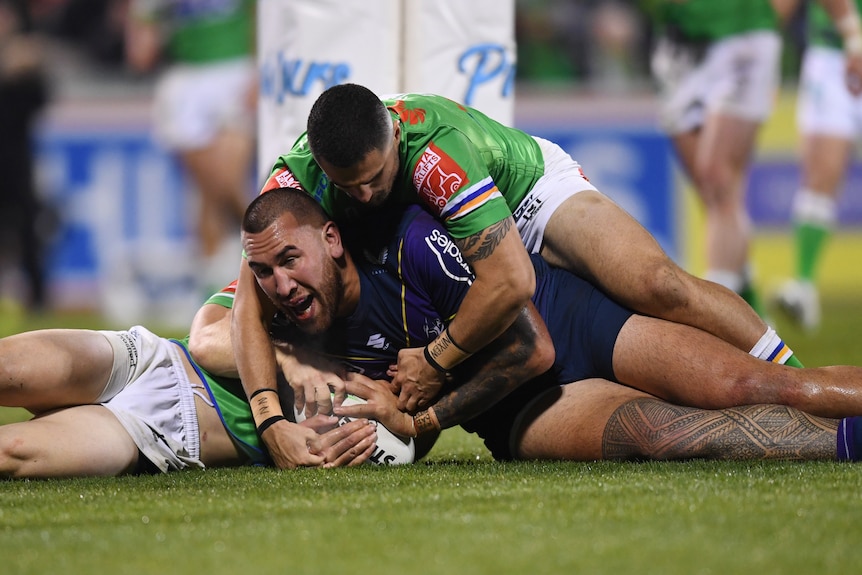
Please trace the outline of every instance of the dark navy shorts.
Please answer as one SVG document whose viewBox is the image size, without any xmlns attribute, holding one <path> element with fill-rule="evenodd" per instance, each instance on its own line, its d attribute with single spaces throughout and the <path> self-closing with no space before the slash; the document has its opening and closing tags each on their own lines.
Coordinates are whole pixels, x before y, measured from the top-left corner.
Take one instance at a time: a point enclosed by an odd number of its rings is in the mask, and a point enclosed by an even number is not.
<svg viewBox="0 0 862 575">
<path fill-rule="evenodd" d="M 625 322 L 633 315 L 632 311 L 616 303 L 588 282 L 567 271 L 551 267 L 541 257 L 533 255 L 531 259 L 536 270 L 537 286 L 533 301 L 546 323 L 556 350 L 556 361 L 549 372 L 524 384 L 487 411 L 461 426 L 469 432 L 478 433 L 496 460 L 514 459 L 511 450 L 511 434 L 518 414 L 533 400 L 549 389 L 572 382 L 595 377 L 616 381 L 612 363 L 616 339 Z"/>
</svg>

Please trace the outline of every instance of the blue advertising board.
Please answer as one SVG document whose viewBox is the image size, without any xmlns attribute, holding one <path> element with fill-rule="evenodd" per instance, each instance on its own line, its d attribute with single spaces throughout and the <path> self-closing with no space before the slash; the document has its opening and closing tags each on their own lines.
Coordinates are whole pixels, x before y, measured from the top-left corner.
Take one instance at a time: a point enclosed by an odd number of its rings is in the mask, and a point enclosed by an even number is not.
<svg viewBox="0 0 862 575">
<path fill-rule="evenodd" d="M 194 197 L 176 162 L 154 143 L 145 129 L 119 128 L 107 130 L 45 130 L 37 139 L 37 167 L 41 188 L 60 216 L 60 225 L 50 245 L 47 274 L 53 298 L 59 307 L 98 307 L 119 322 L 134 322 L 151 315 L 176 315 L 178 307 L 191 310 L 198 300 L 191 301 L 194 267 L 190 264 L 193 254 Z M 191 318 L 185 312 L 180 314 L 184 321 Z"/>
<path fill-rule="evenodd" d="M 154 144 L 146 128 L 127 126 L 89 131 L 57 129 L 43 131 L 38 141 L 38 162 L 43 186 L 61 215 L 61 226 L 51 248 L 49 278 L 57 304 L 97 307 L 122 324 L 161 315 L 187 322 L 200 301 L 200 294 L 193 294 L 195 197 L 175 160 Z M 552 129 L 536 129 L 533 133 L 557 143 L 581 163 L 592 182 L 644 224 L 673 258 L 677 254 L 672 162 L 667 138 L 650 129 L 593 127 L 586 129 L 563 125 Z"/>
</svg>

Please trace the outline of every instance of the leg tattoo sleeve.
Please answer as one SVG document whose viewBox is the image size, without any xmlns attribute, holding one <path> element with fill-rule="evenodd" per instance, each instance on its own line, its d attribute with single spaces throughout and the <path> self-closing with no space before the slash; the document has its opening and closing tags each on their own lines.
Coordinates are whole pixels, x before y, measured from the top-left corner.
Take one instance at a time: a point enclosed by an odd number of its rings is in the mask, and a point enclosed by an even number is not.
<svg viewBox="0 0 862 575">
<path fill-rule="evenodd" d="M 722 410 L 704 410 L 678 406 L 651 398 L 640 398 L 626 403 L 618 408 L 607 422 L 603 438 L 603 456 L 607 459 L 658 459 L 662 460 L 695 458 L 740 460 L 747 459 L 835 459 L 837 420 L 815 417 L 785 406 L 777 405 L 754 405 Z"/>
</svg>

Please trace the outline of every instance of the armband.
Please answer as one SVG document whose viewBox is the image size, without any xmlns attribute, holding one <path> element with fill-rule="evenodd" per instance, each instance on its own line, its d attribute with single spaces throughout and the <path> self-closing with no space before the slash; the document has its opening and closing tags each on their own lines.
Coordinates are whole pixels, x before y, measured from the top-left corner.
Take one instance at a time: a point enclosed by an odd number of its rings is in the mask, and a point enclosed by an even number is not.
<svg viewBox="0 0 862 575">
<path fill-rule="evenodd" d="M 256 429 L 258 436 L 262 436 L 265 431 L 274 424 L 280 421 L 286 420 L 286 417 L 283 415 L 276 415 L 268 418 L 258 425 Z"/>
<path fill-rule="evenodd" d="M 278 393 L 277 389 L 271 388 L 260 388 L 253 392 L 249 397 L 249 401 L 250 401 L 255 397 L 260 394 L 266 392 L 273 392 L 277 394 Z"/>
<path fill-rule="evenodd" d="M 459 350 L 464 354 L 468 356 L 473 355 L 474 352 L 470 352 L 466 350 L 463 346 L 459 345 L 454 339 L 449 329 L 448 325 L 444 331 L 446 335 L 451 343 Z"/>
<path fill-rule="evenodd" d="M 436 339 L 432 341 L 425 347 L 424 354 L 426 359 L 437 371 L 446 375 L 457 365 L 474 354 L 465 350 L 453 341 L 448 326 Z"/>
<path fill-rule="evenodd" d="M 432 356 L 429 349 L 429 346 L 425 346 L 423 349 L 423 353 L 425 358 L 428 363 L 432 367 L 437 371 L 443 375 L 447 377 L 450 375 L 449 371 L 439 364 Z"/>
<path fill-rule="evenodd" d="M 414 415 L 413 418 L 414 438 L 424 433 L 432 431 L 440 431 L 441 428 L 432 407 L 429 408 Z"/>
</svg>

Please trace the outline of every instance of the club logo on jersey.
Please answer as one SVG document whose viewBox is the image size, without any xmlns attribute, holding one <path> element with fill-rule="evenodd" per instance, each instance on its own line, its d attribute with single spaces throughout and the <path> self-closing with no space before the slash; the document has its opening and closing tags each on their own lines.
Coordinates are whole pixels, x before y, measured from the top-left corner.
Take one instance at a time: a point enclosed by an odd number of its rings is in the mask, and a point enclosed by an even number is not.
<svg viewBox="0 0 862 575">
<path fill-rule="evenodd" d="M 294 174 L 286 167 L 282 167 L 269 178 L 261 190 L 260 194 L 279 188 L 293 188 L 304 189 Z"/>
<path fill-rule="evenodd" d="M 441 318 L 427 318 L 426 316 L 423 330 L 427 340 L 432 341 L 438 337 L 444 330 L 446 326 L 445 326 Z"/>
<path fill-rule="evenodd" d="M 401 121 L 411 125 L 414 125 L 420 123 L 424 123 L 426 114 L 426 110 L 422 108 L 410 109 L 407 108 L 403 100 L 397 100 L 394 105 L 387 107 L 396 113 Z"/>
<path fill-rule="evenodd" d="M 388 261 L 389 251 L 388 247 L 384 247 L 379 252 L 375 253 L 366 248 L 362 252 L 366 260 L 371 263 L 378 266 L 384 265 Z M 371 275 L 375 275 L 386 272 L 385 270 L 374 270 Z"/>
<path fill-rule="evenodd" d="M 440 215 L 447 202 L 460 188 L 467 179 L 466 174 L 456 161 L 432 143 L 426 149 L 414 168 L 413 177 L 413 183 L 420 197 Z"/>
</svg>

